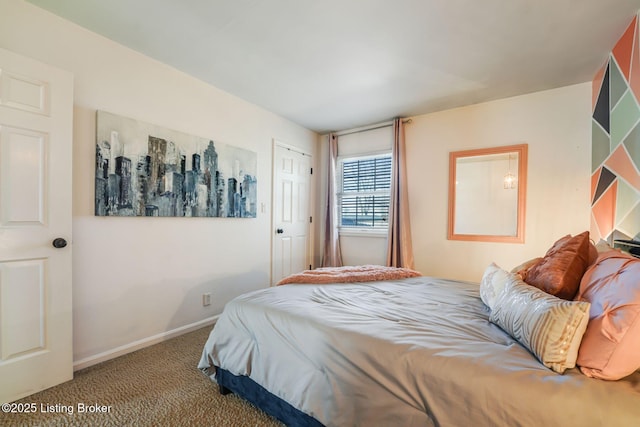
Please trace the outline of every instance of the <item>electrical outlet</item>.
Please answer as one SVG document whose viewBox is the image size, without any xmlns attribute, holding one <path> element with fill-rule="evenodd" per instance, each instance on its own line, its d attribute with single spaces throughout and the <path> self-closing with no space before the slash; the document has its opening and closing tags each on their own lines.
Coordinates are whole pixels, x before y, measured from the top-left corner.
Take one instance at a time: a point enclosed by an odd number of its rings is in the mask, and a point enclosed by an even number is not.
<svg viewBox="0 0 640 427">
<path fill-rule="evenodd" d="M 202 305 L 205 306 L 209 306 L 211 303 L 211 293 L 204 293 L 202 296 Z"/>
</svg>

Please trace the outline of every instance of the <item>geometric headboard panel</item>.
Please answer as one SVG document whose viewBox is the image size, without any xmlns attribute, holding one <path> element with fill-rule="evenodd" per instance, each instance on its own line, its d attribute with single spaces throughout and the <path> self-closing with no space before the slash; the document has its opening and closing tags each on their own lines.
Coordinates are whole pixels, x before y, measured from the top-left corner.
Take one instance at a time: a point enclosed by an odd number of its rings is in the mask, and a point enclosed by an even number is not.
<svg viewBox="0 0 640 427">
<path fill-rule="evenodd" d="M 633 20 L 610 53 L 608 61 L 596 75 L 593 81 L 592 118 L 591 236 L 593 240 L 619 238 L 632 238 L 640 235 L 640 48 L 639 19 L 636 15 Z"/>
</svg>

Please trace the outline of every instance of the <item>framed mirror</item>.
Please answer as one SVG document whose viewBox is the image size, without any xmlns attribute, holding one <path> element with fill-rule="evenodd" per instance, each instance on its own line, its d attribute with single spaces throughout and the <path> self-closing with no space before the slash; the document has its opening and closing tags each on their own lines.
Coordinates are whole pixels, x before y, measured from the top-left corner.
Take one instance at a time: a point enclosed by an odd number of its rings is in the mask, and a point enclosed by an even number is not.
<svg viewBox="0 0 640 427">
<path fill-rule="evenodd" d="M 449 161 L 449 189 L 448 240 L 459 240 L 518 243 L 524 243 L 527 169 L 527 144 L 450 152 Z"/>
</svg>

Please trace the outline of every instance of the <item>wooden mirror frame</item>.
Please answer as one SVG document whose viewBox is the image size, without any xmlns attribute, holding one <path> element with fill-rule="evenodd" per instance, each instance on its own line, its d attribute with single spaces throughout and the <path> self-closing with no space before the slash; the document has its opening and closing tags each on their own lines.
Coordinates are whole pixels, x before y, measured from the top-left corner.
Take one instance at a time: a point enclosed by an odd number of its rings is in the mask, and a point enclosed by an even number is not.
<svg viewBox="0 0 640 427">
<path fill-rule="evenodd" d="M 512 243 L 524 243 L 525 233 L 526 194 L 527 184 L 527 166 L 528 144 L 519 144 L 515 145 L 478 149 L 450 152 L 449 157 L 449 192 L 448 215 L 448 239 L 453 240 L 495 242 Z M 517 219 L 516 234 L 512 235 L 461 234 L 455 234 L 456 175 L 457 160 L 460 158 L 498 154 L 505 154 L 508 153 L 518 153 Z"/>
</svg>

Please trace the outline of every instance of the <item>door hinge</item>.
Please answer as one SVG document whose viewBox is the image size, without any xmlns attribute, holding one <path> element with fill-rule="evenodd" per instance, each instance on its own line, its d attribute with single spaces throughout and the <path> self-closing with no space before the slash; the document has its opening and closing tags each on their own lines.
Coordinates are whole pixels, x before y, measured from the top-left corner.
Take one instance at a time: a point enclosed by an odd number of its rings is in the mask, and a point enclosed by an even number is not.
<svg viewBox="0 0 640 427">
<path fill-rule="evenodd" d="M 310 173 L 312 176 L 313 172 L 313 168 L 310 168 Z"/>
<path fill-rule="evenodd" d="M 312 265 L 310 263 L 309 268 L 310 271 L 312 269 Z"/>
<path fill-rule="evenodd" d="M 312 218 L 310 215 L 310 223 L 312 223 Z"/>
</svg>

